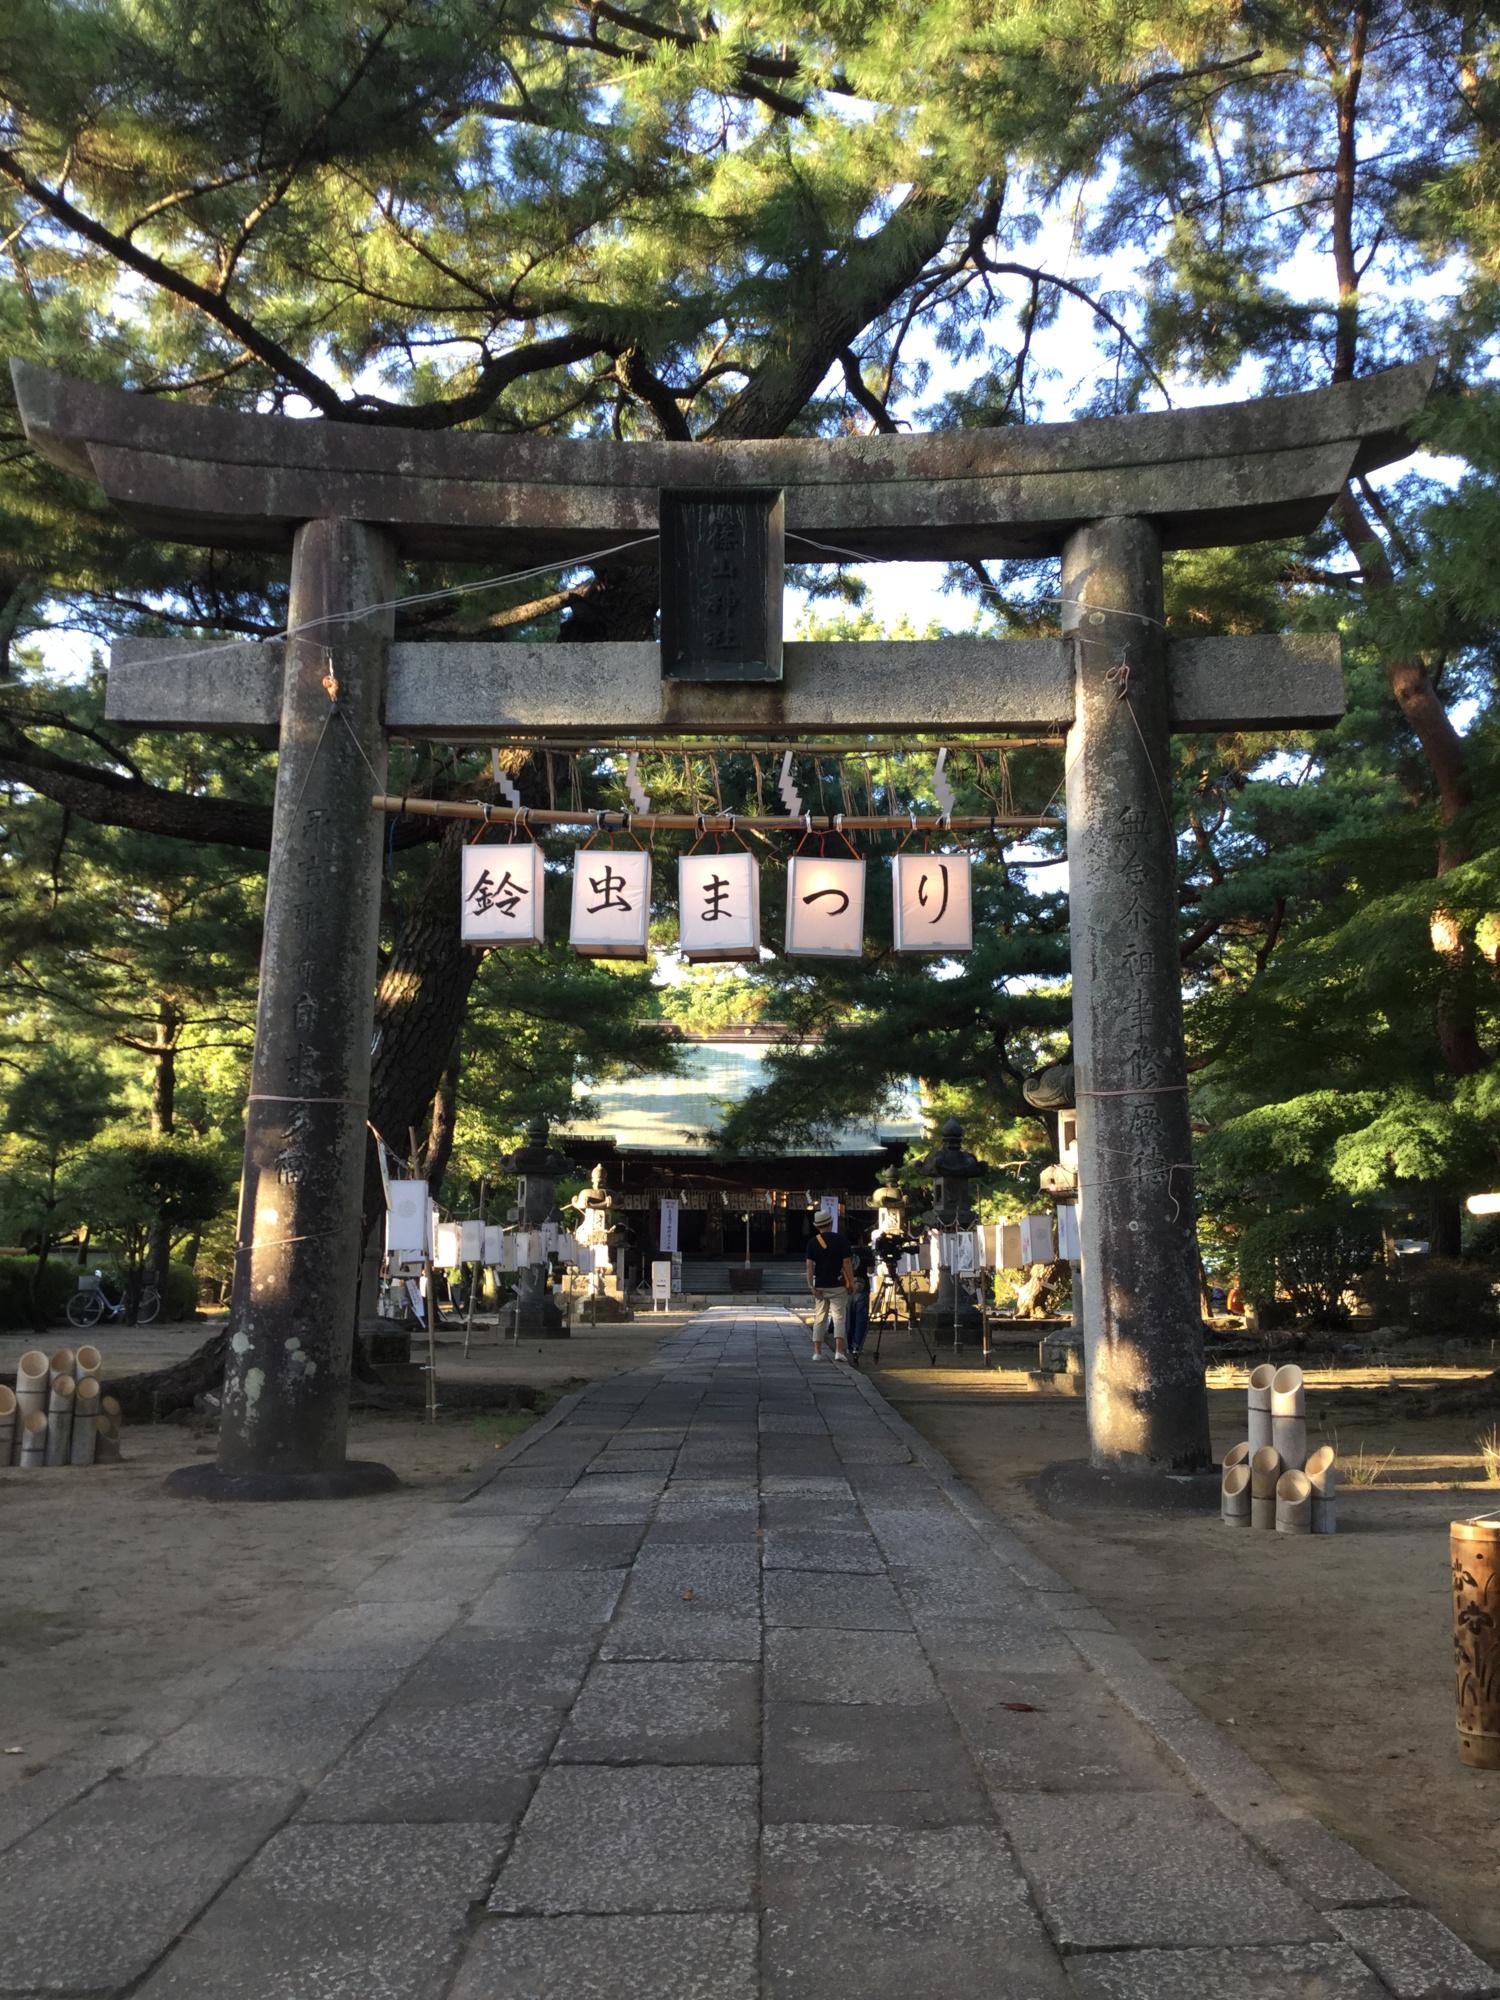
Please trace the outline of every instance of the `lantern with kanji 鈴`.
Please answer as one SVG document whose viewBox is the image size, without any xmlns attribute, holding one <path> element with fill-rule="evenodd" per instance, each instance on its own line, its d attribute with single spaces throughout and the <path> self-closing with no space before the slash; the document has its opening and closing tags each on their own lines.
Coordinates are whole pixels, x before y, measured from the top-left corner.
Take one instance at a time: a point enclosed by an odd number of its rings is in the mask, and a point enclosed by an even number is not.
<svg viewBox="0 0 1500 2000">
<path fill-rule="evenodd" d="M 894 948 L 899 952 L 946 954 L 972 951 L 971 864 L 967 855 L 904 852 L 891 857 Z"/>
<path fill-rule="evenodd" d="M 859 858 L 797 855 L 788 864 L 786 919 L 786 950 L 789 955 L 858 957 L 862 954 L 865 877 L 865 862 Z"/>
<path fill-rule="evenodd" d="M 760 942 L 759 867 L 751 853 L 739 852 L 685 855 L 679 859 L 679 926 L 682 955 L 691 962 L 759 962 Z"/>
<path fill-rule="evenodd" d="M 651 897 L 651 855 L 642 849 L 614 850 L 585 847 L 574 856 L 570 941 L 580 956 L 622 959 L 647 958 Z"/>
<path fill-rule="evenodd" d="M 540 945 L 544 935 L 544 868 L 541 848 L 530 839 L 502 844 L 471 844 L 462 853 L 461 901 L 461 938 L 472 944 Z"/>
</svg>

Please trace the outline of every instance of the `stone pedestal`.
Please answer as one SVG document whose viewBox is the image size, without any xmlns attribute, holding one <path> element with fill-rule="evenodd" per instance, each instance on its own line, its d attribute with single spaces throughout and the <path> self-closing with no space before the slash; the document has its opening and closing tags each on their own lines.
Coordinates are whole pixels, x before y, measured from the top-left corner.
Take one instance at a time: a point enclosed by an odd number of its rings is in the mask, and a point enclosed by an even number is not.
<svg viewBox="0 0 1500 2000">
<path fill-rule="evenodd" d="M 1064 628 L 1075 643 L 1075 713 L 1066 750 L 1073 1012 L 1079 1139 L 1079 1218 L 1091 1453 L 1095 1466 L 1143 1473 L 1191 1472 L 1210 1464 L 1194 1218 L 1195 1210 L 1180 988 L 1176 846 L 1170 811 L 1170 731 L 1159 539 L 1148 520 L 1111 518 L 1078 530 L 1066 543 L 1063 565 Z"/>
<path fill-rule="evenodd" d="M 294 543 L 289 625 L 301 629 L 285 648 L 273 846 L 269 871 L 228 1360 L 217 1462 L 183 1469 L 168 1481 L 174 1490 L 206 1497 L 259 1499 L 332 1496 L 396 1484 L 387 1468 L 345 1462 L 349 1380 L 359 1264 L 383 827 L 369 800 L 385 783 L 384 679 L 392 616 L 388 610 L 346 622 L 318 623 L 395 595 L 395 546 L 387 534 L 350 521 L 319 518 L 300 527 Z"/>
</svg>

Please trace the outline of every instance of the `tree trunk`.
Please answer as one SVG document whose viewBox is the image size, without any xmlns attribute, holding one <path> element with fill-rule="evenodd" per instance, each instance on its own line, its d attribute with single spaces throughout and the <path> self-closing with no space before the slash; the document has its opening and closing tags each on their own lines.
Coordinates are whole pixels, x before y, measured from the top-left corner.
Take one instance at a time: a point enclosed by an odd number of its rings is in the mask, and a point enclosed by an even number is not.
<svg viewBox="0 0 1500 2000">
<path fill-rule="evenodd" d="M 48 1325 L 48 1318 L 45 1301 L 45 1284 L 52 1239 L 50 1232 L 44 1228 L 39 1238 L 36 1260 L 33 1272 L 30 1301 L 32 1328 L 39 1333 L 46 1332 Z"/>
</svg>

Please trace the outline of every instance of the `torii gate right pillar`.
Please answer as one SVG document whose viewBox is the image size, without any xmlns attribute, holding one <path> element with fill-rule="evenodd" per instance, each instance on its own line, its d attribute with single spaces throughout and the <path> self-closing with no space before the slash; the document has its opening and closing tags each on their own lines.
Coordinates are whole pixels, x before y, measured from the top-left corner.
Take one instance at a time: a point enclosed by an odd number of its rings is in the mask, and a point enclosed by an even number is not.
<svg viewBox="0 0 1500 2000">
<path fill-rule="evenodd" d="M 1075 712 L 1068 738 L 1066 783 L 1083 1318 L 1091 1455 L 1096 1467 L 1133 1473 L 1186 1473 L 1210 1465 L 1179 955 L 1176 842 L 1170 807 L 1170 716 L 1159 535 L 1147 518 L 1095 521 L 1067 539 L 1063 559 L 1064 630 L 1074 644 Z"/>
</svg>

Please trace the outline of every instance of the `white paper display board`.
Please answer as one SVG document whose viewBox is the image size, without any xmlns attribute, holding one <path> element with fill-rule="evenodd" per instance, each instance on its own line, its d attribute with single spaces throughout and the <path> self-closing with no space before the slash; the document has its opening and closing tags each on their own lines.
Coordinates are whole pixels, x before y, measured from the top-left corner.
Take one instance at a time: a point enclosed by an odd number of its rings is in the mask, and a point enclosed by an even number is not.
<svg viewBox="0 0 1500 2000">
<path fill-rule="evenodd" d="M 789 955 L 860 957 L 863 950 L 865 867 L 864 860 L 838 857 L 817 857 L 797 854 L 788 862 L 785 949 Z"/>
<path fill-rule="evenodd" d="M 659 1225 L 659 1249 L 666 1254 L 678 1250 L 679 1234 L 679 1203 L 676 1197 L 663 1197 L 660 1202 Z"/>
<path fill-rule="evenodd" d="M 1075 1264 L 1081 1260 L 1081 1243 L 1078 1222 L 1078 1210 L 1074 1203 L 1060 1203 L 1057 1212 L 1059 1257 Z"/>
<path fill-rule="evenodd" d="M 967 855 L 903 852 L 891 858 L 894 949 L 904 953 L 964 953 L 972 950 L 971 866 Z"/>
<path fill-rule="evenodd" d="M 651 895 L 651 856 L 640 849 L 614 850 L 591 848 L 580 850 L 574 857 L 570 941 L 578 955 L 607 958 L 642 959 L 647 958 Z"/>
<path fill-rule="evenodd" d="M 1022 1253 L 1023 1262 L 1028 1265 L 1053 1261 L 1057 1257 L 1053 1229 L 1053 1219 L 1050 1212 L 1023 1217 L 1021 1223 Z"/>
<path fill-rule="evenodd" d="M 484 1239 L 484 1224 L 481 1220 L 469 1219 L 458 1223 L 460 1261 L 466 1264 L 482 1262 Z"/>
<path fill-rule="evenodd" d="M 975 1242 L 973 1232 L 968 1230 L 954 1232 L 947 1236 L 949 1267 L 956 1272 L 971 1272 L 975 1267 Z"/>
<path fill-rule="evenodd" d="M 1019 1270 L 1024 1264 L 1021 1224 L 1014 1220 L 1001 1223 L 999 1262 L 1000 1268 L 1008 1270 Z"/>
<path fill-rule="evenodd" d="M 498 844 L 468 844 L 462 852 L 461 935 L 464 941 L 479 944 L 535 945 L 544 941 L 544 868 L 541 848 L 534 841 L 527 840 Z"/>
<path fill-rule="evenodd" d="M 659 1260 L 653 1260 L 651 1267 L 651 1280 L 653 1301 L 669 1302 L 672 1295 L 672 1266 L 670 1258 Z"/>
<path fill-rule="evenodd" d="M 749 853 L 741 851 L 708 855 L 686 855 L 679 859 L 679 936 L 682 955 L 691 962 L 758 961 L 760 952 L 759 865 Z"/>
<path fill-rule="evenodd" d="M 434 1263 L 440 1268 L 449 1269 L 458 1266 L 462 1262 L 459 1224 L 451 1222 L 441 1222 L 436 1225 L 433 1258 Z"/>
<path fill-rule="evenodd" d="M 426 1258 L 430 1249 L 429 1227 L 430 1207 L 429 1189 L 426 1180 L 392 1180 L 389 1190 L 386 1245 L 388 1253 L 400 1258 Z"/>
<path fill-rule="evenodd" d="M 503 1256 L 504 1230 L 500 1224 L 484 1226 L 481 1261 L 488 1266 L 495 1267 L 501 1264 Z"/>
</svg>

